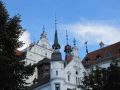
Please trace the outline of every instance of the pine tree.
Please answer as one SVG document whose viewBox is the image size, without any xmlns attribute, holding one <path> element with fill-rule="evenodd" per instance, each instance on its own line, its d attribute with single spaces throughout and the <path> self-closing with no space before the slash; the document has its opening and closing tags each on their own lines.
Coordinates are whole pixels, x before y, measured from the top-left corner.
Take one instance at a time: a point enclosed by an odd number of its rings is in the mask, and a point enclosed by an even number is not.
<svg viewBox="0 0 120 90">
<path fill-rule="evenodd" d="M 18 50 L 16 49 L 22 46 L 22 42 L 21 42 L 18 40 L 19 38 L 22 34 L 23 33 L 22 28 L 20 24 L 21 20 L 20 21 L 20 16 L 18 15 L 16 15 L 12 17 L 10 17 L 2 1 L 0 1 L 0 90 L 19 90 L 23 89 L 25 84 L 28 84 L 25 82 L 25 78 L 26 79 L 33 74 L 34 70 L 34 66 L 30 65 L 25 65 L 25 62 L 20 58 L 16 56 L 16 52 L 14 51 Z"/>
</svg>

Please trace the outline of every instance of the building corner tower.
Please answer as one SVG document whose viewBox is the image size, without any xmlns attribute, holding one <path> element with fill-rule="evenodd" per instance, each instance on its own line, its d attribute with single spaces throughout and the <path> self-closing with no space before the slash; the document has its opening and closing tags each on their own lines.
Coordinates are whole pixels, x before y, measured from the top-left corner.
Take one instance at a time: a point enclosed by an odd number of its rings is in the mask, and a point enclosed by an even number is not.
<svg viewBox="0 0 120 90">
<path fill-rule="evenodd" d="M 50 71 L 50 75 L 51 83 L 50 81 L 51 86 L 51 90 L 60 90 L 61 89 L 62 90 L 61 87 L 62 89 L 63 79 L 60 79 L 63 77 L 64 63 L 62 59 L 62 56 L 60 50 L 59 52 L 60 46 L 60 45 L 58 41 L 58 37 L 56 23 L 55 24 L 55 31 L 54 40 L 54 44 L 52 45 L 53 51 L 52 55 L 51 56 L 51 61 L 50 64 L 51 64 L 50 68 L 51 66 Z"/>
</svg>

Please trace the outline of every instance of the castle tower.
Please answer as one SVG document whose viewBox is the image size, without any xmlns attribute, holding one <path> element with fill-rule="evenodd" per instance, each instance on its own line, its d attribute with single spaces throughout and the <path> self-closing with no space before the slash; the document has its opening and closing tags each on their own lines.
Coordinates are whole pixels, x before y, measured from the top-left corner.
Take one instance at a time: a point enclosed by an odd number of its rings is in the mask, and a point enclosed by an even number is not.
<svg viewBox="0 0 120 90">
<path fill-rule="evenodd" d="M 52 46 L 53 50 L 53 52 L 51 56 L 51 60 L 54 61 L 58 61 L 62 60 L 61 52 L 59 51 L 60 47 L 59 43 L 58 42 L 57 30 L 55 30 L 54 43 Z"/>
<path fill-rule="evenodd" d="M 51 56 L 51 63 L 50 61 L 51 65 L 50 72 L 51 77 L 50 75 L 51 83 L 51 90 L 56 90 L 57 87 L 57 90 L 61 90 L 59 89 L 63 87 L 61 85 L 63 84 L 63 80 L 59 79 L 59 78 L 63 76 L 64 65 L 64 61 L 63 63 L 61 53 L 59 50 L 60 49 L 60 45 L 58 41 L 58 36 L 57 32 L 56 21 L 55 22 L 55 31 L 54 40 L 54 44 L 52 45 L 53 51 L 52 55 Z"/>
</svg>

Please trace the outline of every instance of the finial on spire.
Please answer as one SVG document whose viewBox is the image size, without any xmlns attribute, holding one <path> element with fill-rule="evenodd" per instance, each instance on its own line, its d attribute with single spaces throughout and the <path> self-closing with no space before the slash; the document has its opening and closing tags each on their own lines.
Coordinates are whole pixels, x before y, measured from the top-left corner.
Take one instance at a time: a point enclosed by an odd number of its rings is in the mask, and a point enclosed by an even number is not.
<svg viewBox="0 0 120 90">
<path fill-rule="evenodd" d="M 105 44 L 101 41 L 99 44 L 100 48 L 103 48 Z"/>
<path fill-rule="evenodd" d="M 66 34 L 67 46 L 68 44 L 68 34 L 66 29 Z"/>
<path fill-rule="evenodd" d="M 57 30 L 57 24 L 56 13 L 55 14 L 55 30 Z"/>
<path fill-rule="evenodd" d="M 88 52 L 88 50 L 87 45 L 88 41 L 85 41 L 86 51 L 87 54 Z"/>
<path fill-rule="evenodd" d="M 43 32 L 41 34 L 40 39 L 48 37 L 45 35 L 47 35 L 45 31 L 45 29 L 44 24 L 42 28 Z"/>
<path fill-rule="evenodd" d="M 73 42 L 74 46 L 76 46 L 76 41 L 75 36 Z"/>
</svg>

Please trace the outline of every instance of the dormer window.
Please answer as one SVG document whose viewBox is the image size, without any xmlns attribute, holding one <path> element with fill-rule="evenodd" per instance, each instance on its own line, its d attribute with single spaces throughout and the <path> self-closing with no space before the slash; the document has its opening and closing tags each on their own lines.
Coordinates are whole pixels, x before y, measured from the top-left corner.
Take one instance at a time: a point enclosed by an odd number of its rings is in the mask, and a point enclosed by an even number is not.
<svg viewBox="0 0 120 90">
<path fill-rule="evenodd" d="M 112 55 L 110 51 L 106 51 L 105 53 L 105 57 L 108 57 Z"/>
<path fill-rule="evenodd" d="M 95 60 L 96 61 L 97 61 L 101 59 L 101 55 L 99 54 L 97 54 Z"/>
<path fill-rule="evenodd" d="M 85 60 L 87 65 L 88 64 L 90 63 L 90 60 L 87 56 Z"/>
</svg>

